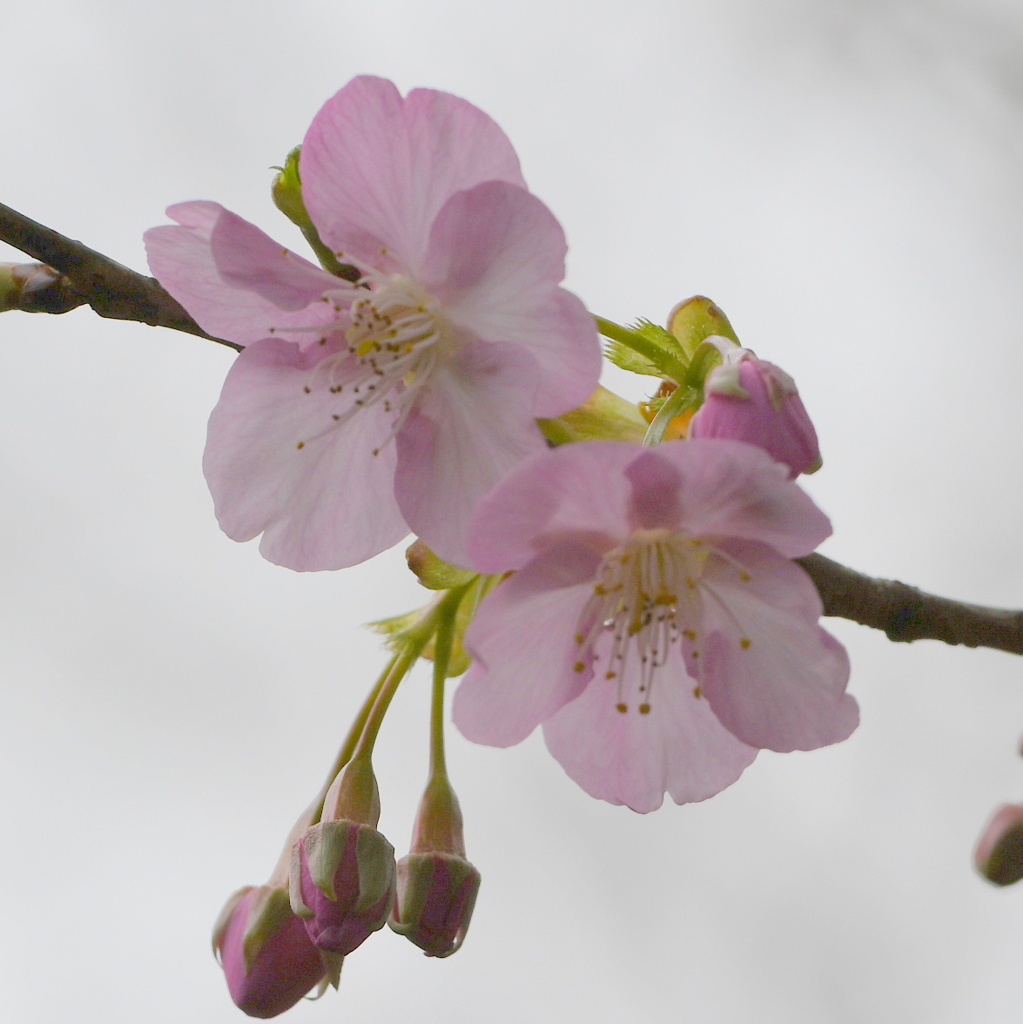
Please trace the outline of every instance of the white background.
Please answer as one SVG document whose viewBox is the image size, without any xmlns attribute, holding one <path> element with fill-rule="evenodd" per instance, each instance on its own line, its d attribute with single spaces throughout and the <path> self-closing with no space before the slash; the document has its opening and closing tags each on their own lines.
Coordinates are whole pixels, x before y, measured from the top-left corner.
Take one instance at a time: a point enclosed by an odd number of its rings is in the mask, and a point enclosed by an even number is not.
<svg viewBox="0 0 1023 1024">
<path fill-rule="evenodd" d="M 1020 476 L 1023 230 L 1023 9 L 1017 0 L 527 0 L 495 6 L 472 0 L 184 0 L 152 7 L 124 0 L 52 0 L 5 5 L 0 200 L 141 270 L 141 234 L 176 200 L 216 199 L 293 245 L 296 236 L 267 199 L 269 178 L 323 101 L 357 72 L 455 91 L 490 112 L 517 145 L 529 184 L 563 222 L 571 244 L 568 285 L 603 317 L 663 319 L 674 302 L 700 291 L 722 304 L 745 343 L 794 374 L 819 430 L 826 467 L 806 484 L 836 525 L 824 552 L 856 568 L 976 602 L 1023 606 Z M 346 573 L 297 575 L 219 534 L 199 467 L 205 425 L 233 353 L 187 335 L 99 319 L 86 309 L 59 318 L 8 313 L 0 321 L 0 567 L 0 1020 L 6 1024 L 215 1024 L 240 1020 L 207 947 L 210 924 L 231 890 L 266 878 L 292 820 L 312 793 L 382 660 L 377 639 L 358 624 L 422 603 L 397 549 Z M 675 1024 L 1016 1024 L 1023 998 L 1023 890 L 995 891 L 971 871 L 971 846 L 995 803 L 1023 798 L 1021 664 L 1007 654 L 892 643 L 860 626 L 830 622 L 850 649 L 863 726 L 845 745 L 809 754 L 762 755 L 735 787 L 706 803 L 641 815 L 590 800 L 567 779 L 537 738 L 505 752 L 451 738 L 450 761 L 467 820 L 468 852 L 485 878 L 468 943 L 453 959 L 436 962 L 385 930 L 348 958 L 340 992 L 291 1010 L 288 1020 L 478 1024 Z M 385 832 L 403 853 L 426 764 L 426 673 L 401 691 L 377 747 Z"/>
</svg>

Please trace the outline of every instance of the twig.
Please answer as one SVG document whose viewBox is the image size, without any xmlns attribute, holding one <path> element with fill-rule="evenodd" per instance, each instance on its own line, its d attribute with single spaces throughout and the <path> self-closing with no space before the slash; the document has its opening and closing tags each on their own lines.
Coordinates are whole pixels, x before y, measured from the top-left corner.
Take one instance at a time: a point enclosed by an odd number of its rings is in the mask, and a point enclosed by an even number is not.
<svg viewBox="0 0 1023 1024">
<path fill-rule="evenodd" d="M 137 273 L 82 244 L 38 223 L 0 203 L 0 239 L 59 272 L 60 276 L 48 288 L 56 298 L 51 305 L 38 301 L 31 311 L 63 313 L 87 302 L 99 316 L 116 319 L 132 320 L 194 334 L 238 350 L 242 346 L 207 334 L 180 305 L 155 279 Z"/>
<path fill-rule="evenodd" d="M 891 641 L 910 642 L 921 639 L 935 639 L 951 645 L 982 646 L 1023 655 L 1023 611 L 1008 610 L 964 603 L 926 593 L 902 582 L 872 578 L 843 566 L 818 553 L 797 560 L 808 573 L 821 595 L 826 615 L 842 617 L 883 631 Z"/>
</svg>

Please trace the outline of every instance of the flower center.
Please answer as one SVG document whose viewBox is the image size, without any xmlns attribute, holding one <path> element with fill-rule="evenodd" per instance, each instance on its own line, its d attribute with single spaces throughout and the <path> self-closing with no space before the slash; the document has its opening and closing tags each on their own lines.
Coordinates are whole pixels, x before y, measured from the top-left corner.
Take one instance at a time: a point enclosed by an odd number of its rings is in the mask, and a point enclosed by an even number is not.
<svg viewBox="0 0 1023 1024">
<path fill-rule="evenodd" d="M 409 279 L 395 275 L 381 281 L 374 290 L 360 289 L 349 308 L 350 326 L 346 333 L 347 351 L 358 359 L 364 379 L 380 376 L 392 384 L 401 382 L 408 388 L 428 376 L 450 335 L 433 299 Z"/>
<path fill-rule="evenodd" d="M 640 714 L 650 713 L 651 692 L 657 672 L 666 662 L 672 647 L 681 642 L 690 659 L 698 658 L 703 602 L 701 579 L 705 563 L 713 549 L 702 540 L 660 528 L 636 530 L 625 543 L 604 554 L 592 594 L 584 609 L 576 638 L 581 653 L 575 669 L 582 672 L 590 659 L 594 664 L 606 658 L 602 676 L 617 686 L 617 711 L 627 713 L 632 697 Z"/>
<path fill-rule="evenodd" d="M 436 366 L 450 355 L 456 344 L 454 331 L 442 315 L 435 300 L 409 278 L 367 270 L 357 287 L 325 293 L 324 300 L 333 303 L 338 313 L 345 314 L 334 330 L 345 330 L 340 347 L 317 364 L 311 383 L 304 388 L 308 394 L 323 385 L 343 402 L 342 410 L 332 415 L 332 422 L 321 432 L 298 443 L 299 448 L 345 424 L 357 411 L 381 403 L 385 411 L 396 413 L 389 436 L 378 445 L 376 452 L 396 435 L 409 409 L 412 395 L 427 382 Z M 324 330 L 321 344 L 327 344 L 328 332 Z"/>
</svg>

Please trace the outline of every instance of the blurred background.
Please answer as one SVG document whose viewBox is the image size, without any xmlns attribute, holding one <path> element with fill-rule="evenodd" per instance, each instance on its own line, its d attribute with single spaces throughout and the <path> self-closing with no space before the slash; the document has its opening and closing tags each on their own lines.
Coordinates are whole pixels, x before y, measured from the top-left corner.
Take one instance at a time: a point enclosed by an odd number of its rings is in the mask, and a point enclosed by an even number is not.
<svg viewBox="0 0 1023 1024">
<path fill-rule="evenodd" d="M 405 0 L 178 0 L 173 9 L 115 0 L 6 4 L 0 200 L 136 269 L 145 268 L 141 236 L 176 200 L 216 199 L 296 248 L 297 236 L 267 197 L 271 175 L 325 99 L 358 72 L 456 92 L 488 111 L 516 143 L 529 184 L 563 222 L 570 242 L 568 286 L 605 318 L 662 320 L 679 299 L 704 292 L 724 308 L 745 343 L 795 376 L 819 432 L 826 466 L 806 485 L 836 525 L 823 552 L 855 568 L 970 601 L 1023 607 L 1020 282 L 1023 271 L 1023 6 L 1016 0 L 527 0 L 511 5 Z M 234 888 L 264 880 L 383 661 L 378 639 L 359 624 L 424 603 L 398 549 L 345 573 L 297 575 L 220 535 L 200 470 L 205 427 L 233 353 L 192 336 L 100 319 L 83 308 L 60 318 L 9 313 L 0 320 L 0 565 L 0 873 L 0 1020 L 14 1024 L 238 1024 L 208 941 L 211 922 Z M 706 803 L 640 815 L 588 799 L 547 755 L 540 736 L 502 752 L 451 737 L 449 757 L 466 818 L 468 853 L 485 878 L 466 947 L 437 962 L 385 930 L 348 958 L 340 992 L 289 1011 L 288 1021 L 647 1024 L 945 1024 L 1018 1022 L 1023 991 L 1023 889 L 996 891 L 972 872 L 971 847 L 995 804 L 1023 798 L 1023 663 L 996 652 L 901 644 L 842 620 L 828 625 L 849 646 L 864 724 L 845 745 L 808 754 L 763 754 L 735 786 Z M 377 746 L 385 832 L 403 854 L 425 772 L 428 682 L 424 672 L 401 690 Z M 637 399 L 647 385 L 618 374 L 608 384 Z"/>
</svg>

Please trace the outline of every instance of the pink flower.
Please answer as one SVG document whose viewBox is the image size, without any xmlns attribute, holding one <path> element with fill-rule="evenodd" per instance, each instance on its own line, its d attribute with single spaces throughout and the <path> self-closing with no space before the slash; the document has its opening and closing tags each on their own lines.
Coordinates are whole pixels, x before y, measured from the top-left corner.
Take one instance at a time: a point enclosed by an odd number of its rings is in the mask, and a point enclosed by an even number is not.
<svg viewBox="0 0 1023 1024">
<path fill-rule="evenodd" d="M 828 520 L 767 454 L 752 445 L 728 441 L 679 441 L 648 449 L 621 442 L 576 443 L 539 455 L 520 467 L 481 502 L 471 528 L 469 546 L 475 568 L 490 574 L 516 570 L 483 601 L 465 639 L 475 661 L 454 699 L 454 721 L 469 739 L 498 746 L 517 744 L 542 722 L 547 746 L 573 779 L 594 796 L 644 812 L 658 808 L 666 791 L 678 803 L 705 799 L 734 782 L 762 747 L 780 751 L 814 748 L 846 738 L 858 723 L 857 703 L 845 693 L 849 665 L 843 648 L 818 626 L 821 602 L 807 575 L 789 559 L 809 553 L 831 532 Z"/>
<path fill-rule="evenodd" d="M 417 89 L 403 99 L 390 81 L 363 76 L 350 82 L 318 112 L 303 142 L 300 167 L 305 206 L 322 239 L 342 263 L 356 266 L 362 275 L 358 284 L 328 273 L 278 245 L 257 228 L 212 202 L 185 202 L 167 211 L 181 225 L 154 228 L 146 236 L 152 272 L 208 332 L 247 346 L 230 372 L 210 422 L 204 466 L 221 526 L 232 539 L 248 540 L 262 532 L 261 552 L 270 560 L 300 570 L 341 568 L 363 561 L 414 531 L 448 561 L 465 562 L 464 536 L 475 501 L 521 460 L 544 447 L 535 419 L 557 416 L 581 404 L 596 387 L 601 357 L 595 325 L 578 299 L 561 289 L 566 245 L 562 230 L 547 208 L 526 190 L 516 155 L 502 131 L 476 107 L 447 93 Z"/>
<path fill-rule="evenodd" d="M 705 384 L 705 401 L 690 423 L 689 436 L 693 438 L 719 438 L 746 441 L 765 449 L 773 458 L 789 467 L 791 479 L 803 472 L 812 472 L 822 465 L 817 436 L 791 377 L 774 364 L 757 358 L 750 350 L 732 347 L 725 356 L 723 364 L 710 371 Z"/>
<path fill-rule="evenodd" d="M 215 928 L 214 943 L 223 967 L 231 996 L 236 1005 L 249 1016 L 266 1019 L 276 1016 L 294 1005 L 324 978 L 325 970 L 320 954 L 309 939 L 302 921 L 291 910 L 287 890 L 270 886 L 243 888 L 229 900 Z"/>
</svg>

